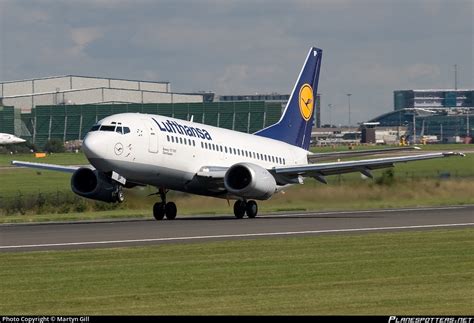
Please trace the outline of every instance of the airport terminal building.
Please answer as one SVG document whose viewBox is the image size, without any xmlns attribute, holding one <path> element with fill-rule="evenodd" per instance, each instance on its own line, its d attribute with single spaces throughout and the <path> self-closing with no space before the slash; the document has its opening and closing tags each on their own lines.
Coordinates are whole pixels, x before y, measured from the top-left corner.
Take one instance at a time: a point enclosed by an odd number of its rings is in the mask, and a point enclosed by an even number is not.
<svg viewBox="0 0 474 323">
<path fill-rule="evenodd" d="M 380 126 L 390 127 L 407 127 L 410 135 L 412 139 L 418 139 L 424 136 L 436 137 L 438 142 L 463 142 L 468 138 L 473 136 L 474 130 L 474 90 L 470 89 L 446 89 L 442 90 L 432 89 L 424 90 L 408 90 L 394 91 L 394 110 L 369 120 L 369 122 L 380 122 Z"/>
</svg>

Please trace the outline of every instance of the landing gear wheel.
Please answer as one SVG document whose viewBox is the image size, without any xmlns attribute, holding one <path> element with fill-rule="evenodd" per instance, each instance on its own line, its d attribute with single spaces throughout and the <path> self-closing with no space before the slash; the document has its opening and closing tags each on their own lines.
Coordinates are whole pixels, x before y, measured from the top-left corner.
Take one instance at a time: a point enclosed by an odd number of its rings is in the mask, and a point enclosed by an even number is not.
<svg viewBox="0 0 474 323">
<path fill-rule="evenodd" d="M 257 216 L 258 210 L 258 206 L 256 202 L 252 200 L 248 201 L 247 201 L 245 209 L 246 209 L 246 213 L 248 217 L 249 218 L 254 218 Z"/>
<path fill-rule="evenodd" d="M 116 194 L 116 198 L 117 202 L 121 203 L 123 202 L 125 198 L 122 186 L 118 186 Z"/>
<path fill-rule="evenodd" d="M 153 215 L 156 220 L 161 220 L 164 218 L 165 212 L 165 204 L 161 202 L 158 202 L 154 204 L 153 209 Z"/>
<path fill-rule="evenodd" d="M 173 220 L 176 218 L 177 212 L 177 208 L 175 203 L 173 202 L 167 202 L 165 208 L 165 214 L 167 219 L 169 220 Z"/>
<path fill-rule="evenodd" d="M 245 201 L 237 200 L 234 204 L 234 214 L 237 219 L 241 219 L 244 217 L 246 210 L 246 205 Z"/>
</svg>

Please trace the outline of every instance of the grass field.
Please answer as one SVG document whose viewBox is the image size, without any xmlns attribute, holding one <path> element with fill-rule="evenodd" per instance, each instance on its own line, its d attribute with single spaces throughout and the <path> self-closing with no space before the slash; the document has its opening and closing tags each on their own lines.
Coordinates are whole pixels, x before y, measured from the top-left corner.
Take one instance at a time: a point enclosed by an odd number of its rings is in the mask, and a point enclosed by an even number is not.
<svg viewBox="0 0 474 323">
<path fill-rule="evenodd" d="M 39 192 L 47 193 L 70 190 L 70 174 L 59 172 L 28 169 L 8 169 L 0 169 L 1 182 L 0 191 L 0 197 L 9 197 L 17 195 L 20 191 L 23 194 L 36 194 Z M 397 164 L 394 168 L 395 176 L 399 178 L 411 178 L 415 179 L 422 178 L 457 177 L 455 178 L 474 178 L 474 154 L 468 154 L 465 158 L 458 157 L 454 157 Z M 351 173 L 353 174 L 330 176 L 327 179 L 330 184 L 346 181 L 354 180 L 360 182 L 361 178 L 360 173 Z M 47 160 L 48 163 L 59 163 L 68 164 L 67 160 L 73 164 L 86 164 L 85 160 L 70 160 L 78 156 L 72 154 L 58 154 L 57 161 Z M 373 172 L 376 177 L 381 175 L 384 170 L 378 170 Z M 67 156 L 72 155 L 75 157 Z"/>
<path fill-rule="evenodd" d="M 65 251 L 0 253 L 0 311 L 2 315 L 101 314 L 353 314 L 406 315 L 472 315 L 474 292 L 472 283 L 474 278 L 473 229 L 459 229 L 375 234 L 266 239 L 185 244 L 167 244 L 162 246 Z"/>
<path fill-rule="evenodd" d="M 329 184 L 325 185 L 308 178 L 305 185 L 297 185 L 288 189 L 282 194 L 276 194 L 271 200 L 259 202 L 260 212 L 289 211 L 363 209 L 463 204 L 474 204 L 474 154 L 467 154 L 465 158 L 455 157 L 399 164 L 394 169 L 395 181 L 387 185 L 376 185 L 377 181 L 381 178 L 384 170 L 374 171 L 375 180 L 363 179 L 359 173 L 327 177 Z M 70 189 L 70 174 L 50 171 L 5 168 L 0 170 L 0 223 L 10 222 L 88 219 L 118 217 L 148 217 L 153 204 L 156 200 L 156 196 L 147 197 L 156 190 L 151 187 L 126 190 L 126 203 L 117 206 L 81 199 L 80 209 L 70 203 L 74 196 Z M 177 203 L 180 215 L 199 214 L 228 214 L 233 212 L 225 200 L 194 196 L 170 192 L 169 199 Z M 50 156 L 56 160 L 46 160 L 50 163 L 75 164 L 85 164 L 85 158 L 80 154 L 59 154 Z M 40 194 L 46 197 L 47 202 L 42 211 L 33 207 Z M 8 206 L 18 203 L 34 205 L 23 211 Z M 60 203 L 60 196 L 64 196 L 69 199 Z M 102 212 L 108 209 L 113 211 Z"/>
<path fill-rule="evenodd" d="M 474 165 L 474 155 L 471 154 L 464 158 L 452 158 L 403 164 L 395 168 L 395 181 L 388 185 L 378 185 L 377 181 L 380 177 L 381 171 L 375 172 L 376 180 L 362 179 L 360 174 L 328 177 L 329 184 L 325 185 L 308 178 L 305 185 L 296 185 L 276 195 L 271 200 L 259 202 L 259 212 L 331 210 L 364 209 L 465 204 L 474 204 Z M 147 196 L 156 191 L 151 187 L 126 190 L 126 202 L 118 205 L 95 202 L 77 197 L 70 191 L 70 175 L 57 172 L 28 170 L 24 169 L 14 170 L 0 170 L 2 182 L 0 186 L 0 223 L 63 220 L 72 220 L 125 217 L 150 217 L 153 204 L 156 200 L 156 196 Z M 232 214 L 232 207 L 224 200 L 170 192 L 169 199 L 177 203 L 180 215 L 203 214 Z M 40 195 L 46 198 L 46 205 L 40 210 L 35 206 Z M 11 212 L 7 210 L 18 203 L 25 206 L 23 211 L 15 207 Z M 453 174 L 447 178 L 440 178 L 441 174 Z"/>
<path fill-rule="evenodd" d="M 271 200 L 259 202 L 259 213 L 343 210 L 353 210 L 429 206 L 462 205 L 474 204 L 474 180 L 451 180 L 435 181 L 431 180 L 400 182 L 390 186 L 375 185 L 364 181 L 348 183 L 343 185 L 325 185 L 318 183 L 311 183 L 290 188 L 285 194 L 277 194 Z M 53 203 L 49 208 L 50 212 L 42 212 L 38 214 L 35 209 L 23 215 L 19 214 L 4 215 L 0 216 L 0 223 L 84 220 L 120 218 L 152 218 L 152 206 L 157 197 L 147 197 L 146 192 L 139 192 L 140 195 L 130 195 L 137 193 L 133 191 L 128 193 L 125 203 L 117 205 L 113 210 L 100 210 L 88 208 L 83 212 L 76 212 L 72 209 L 65 213 Z M 232 202 L 230 207 L 225 200 L 196 196 L 170 193 L 169 198 L 178 204 L 179 216 L 200 214 L 232 214 Z M 96 205 L 92 201 L 91 206 Z M 109 206 L 102 203 L 100 205 Z"/>
</svg>

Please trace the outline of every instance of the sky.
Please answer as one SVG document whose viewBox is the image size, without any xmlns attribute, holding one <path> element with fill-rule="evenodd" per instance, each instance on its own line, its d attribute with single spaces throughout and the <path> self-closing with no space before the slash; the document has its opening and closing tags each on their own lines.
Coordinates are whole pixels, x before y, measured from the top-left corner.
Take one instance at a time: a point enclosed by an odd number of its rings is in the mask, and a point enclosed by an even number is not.
<svg viewBox="0 0 474 323">
<path fill-rule="evenodd" d="M 350 98 L 352 123 L 362 122 L 393 109 L 393 91 L 403 89 L 454 88 L 454 63 L 458 71 L 458 88 L 474 88 L 474 0 L 301 0 L 287 1 L 271 0 L 251 1 L 209 0 L 139 1 L 85 0 L 78 1 L 44 0 L 0 0 L 0 82 L 68 74 L 141 80 L 170 81 L 173 92 L 213 91 L 218 95 L 268 93 L 290 94 L 310 46 L 323 48 L 323 58 L 318 91 L 321 95 L 321 123 L 348 124 L 348 93 L 352 94 Z"/>
</svg>

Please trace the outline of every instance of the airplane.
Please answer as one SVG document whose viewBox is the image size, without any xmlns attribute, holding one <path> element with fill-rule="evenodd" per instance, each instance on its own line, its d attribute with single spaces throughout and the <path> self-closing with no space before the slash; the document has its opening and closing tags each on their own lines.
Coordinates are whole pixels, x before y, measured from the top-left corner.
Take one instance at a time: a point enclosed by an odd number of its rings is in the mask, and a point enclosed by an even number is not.
<svg viewBox="0 0 474 323">
<path fill-rule="evenodd" d="M 0 145 L 17 144 L 22 143 L 27 141 L 25 140 L 10 134 L 4 133 L 0 133 Z"/>
<path fill-rule="evenodd" d="M 290 185 L 303 184 L 304 177 L 311 177 L 326 184 L 325 176 L 354 172 L 359 172 L 372 178 L 371 170 L 389 167 L 393 167 L 395 163 L 446 157 L 463 154 L 450 152 L 441 152 L 360 160 L 310 163 L 321 156 L 327 157 L 328 153 L 317 155 L 309 152 L 311 132 L 323 50 L 311 46 L 285 109 L 278 122 L 252 134 L 244 133 L 164 116 L 136 113 L 123 113 L 109 116 L 96 123 L 87 134 L 83 142 L 83 151 L 92 166 L 80 167 L 13 161 L 14 165 L 67 172 L 72 173 L 71 186 L 73 192 L 83 197 L 106 202 L 122 202 L 124 198 L 123 187 L 127 188 L 150 185 L 156 187 L 160 200 L 153 205 L 153 215 L 156 220 L 175 219 L 177 214 L 176 203 L 167 200 L 167 191 L 172 190 L 235 201 L 233 208 L 235 218 L 256 218 L 258 211 L 257 200 L 266 200 Z"/>
</svg>

